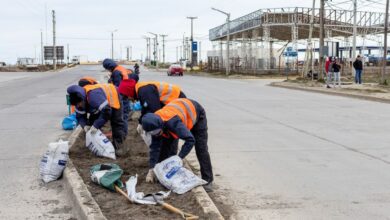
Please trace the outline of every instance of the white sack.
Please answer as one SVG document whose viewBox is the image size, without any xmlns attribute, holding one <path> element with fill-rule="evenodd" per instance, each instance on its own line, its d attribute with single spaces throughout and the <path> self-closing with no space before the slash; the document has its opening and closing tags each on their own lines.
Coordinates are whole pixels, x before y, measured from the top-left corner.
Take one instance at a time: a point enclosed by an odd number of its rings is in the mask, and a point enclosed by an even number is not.
<svg viewBox="0 0 390 220">
<path fill-rule="evenodd" d="M 193 188 L 202 185 L 206 184 L 208 183 L 197 176 L 189 170 L 183 167 L 183 162 L 179 156 L 175 155 L 155 165 L 153 170 L 159 182 L 167 188 L 178 194 L 183 194 L 187 192 Z"/>
<path fill-rule="evenodd" d="M 40 163 L 40 175 L 42 180 L 46 183 L 56 180 L 61 176 L 64 169 L 69 158 L 69 154 L 68 156 L 69 150 L 68 141 L 64 141 L 60 140 L 57 142 L 51 143 L 50 142 L 47 150 L 43 156 Z"/>
<path fill-rule="evenodd" d="M 116 159 L 114 146 L 112 144 L 106 136 L 99 130 L 93 135 L 92 135 L 90 130 L 86 134 L 86 146 L 93 154 L 97 156 L 110 158 L 115 160 Z"/>
</svg>

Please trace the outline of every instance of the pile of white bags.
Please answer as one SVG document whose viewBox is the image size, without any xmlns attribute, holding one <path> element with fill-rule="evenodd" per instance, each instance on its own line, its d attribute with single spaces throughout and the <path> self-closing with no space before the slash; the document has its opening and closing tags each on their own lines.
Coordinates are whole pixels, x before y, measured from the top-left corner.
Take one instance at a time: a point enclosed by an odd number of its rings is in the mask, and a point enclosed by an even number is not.
<svg viewBox="0 0 390 220">
<path fill-rule="evenodd" d="M 43 156 L 40 163 L 40 175 L 42 180 L 46 183 L 56 180 L 61 176 L 69 158 L 69 154 L 68 156 L 69 150 L 68 141 L 64 141 L 60 140 L 58 142 L 50 143 L 49 144 L 48 149 Z"/>
<path fill-rule="evenodd" d="M 179 156 L 175 155 L 155 165 L 153 170 L 159 182 L 167 188 L 178 194 L 183 194 L 187 192 L 193 188 L 202 185 L 207 184 L 206 180 L 203 180 L 187 169 L 183 167 L 183 162 Z"/>
<path fill-rule="evenodd" d="M 90 130 L 86 134 L 86 146 L 93 154 L 97 156 L 110 158 L 115 160 L 116 159 L 114 146 L 112 144 L 106 136 L 99 130 L 93 135 L 92 135 Z"/>
</svg>

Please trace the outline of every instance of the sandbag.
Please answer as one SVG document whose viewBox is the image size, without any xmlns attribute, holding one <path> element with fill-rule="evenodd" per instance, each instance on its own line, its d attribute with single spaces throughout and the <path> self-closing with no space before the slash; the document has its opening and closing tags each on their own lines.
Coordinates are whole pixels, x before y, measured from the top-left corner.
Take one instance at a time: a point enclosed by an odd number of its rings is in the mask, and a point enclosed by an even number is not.
<svg viewBox="0 0 390 220">
<path fill-rule="evenodd" d="M 74 113 L 70 115 L 65 117 L 62 122 L 62 126 L 64 130 L 72 130 L 76 128 L 78 124 L 76 117 L 76 113 Z"/>
<path fill-rule="evenodd" d="M 68 141 L 64 141 L 60 140 L 57 142 L 51 143 L 50 142 L 47 150 L 43 156 L 40 163 L 40 176 L 42 180 L 46 183 L 56 180 L 61 176 L 69 158 L 69 154 L 68 156 L 69 150 Z"/>
<path fill-rule="evenodd" d="M 86 134 L 86 146 L 93 154 L 97 156 L 110 158 L 115 160 L 116 159 L 114 146 L 113 145 L 107 137 L 99 130 L 93 135 L 92 135 L 90 130 Z"/>
<path fill-rule="evenodd" d="M 167 188 L 178 194 L 183 194 L 187 192 L 193 188 L 202 185 L 207 184 L 207 182 L 197 176 L 189 170 L 183 167 L 183 162 L 179 156 L 175 155 L 155 165 L 153 170 L 159 182 Z"/>
</svg>

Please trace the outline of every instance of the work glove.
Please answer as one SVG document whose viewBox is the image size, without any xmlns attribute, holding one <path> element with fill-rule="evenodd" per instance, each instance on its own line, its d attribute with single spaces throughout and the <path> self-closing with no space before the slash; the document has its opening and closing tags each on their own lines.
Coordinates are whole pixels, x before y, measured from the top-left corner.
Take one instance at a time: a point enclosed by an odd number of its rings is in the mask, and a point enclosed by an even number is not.
<svg viewBox="0 0 390 220">
<path fill-rule="evenodd" d="M 140 124 L 138 124 L 137 129 L 138 134 L 141 134 L 143 130 L 142 125 Z"/>
<path fill-rule="evenodd" d="M 154 183 L 156 179 L 156 177 L 154 173 L 153 168 L 151 168 L 151 170 L 150 168 L 146 177 L 146 182 L 149 183 Z"/>
<path fill-rule="evenodd" d="M 91 127 L 92 126 L 86 126 L 88 125 L 84 126 L 84 128 L 83 128 L 86 134 L 88 132 Z"/>
<path fill-rule="evenodd" d="M 95 135 L 97 133 L 98 129 L 96 127 L 92 126 L 90 129 L 91 135 Z"/>
</svg>

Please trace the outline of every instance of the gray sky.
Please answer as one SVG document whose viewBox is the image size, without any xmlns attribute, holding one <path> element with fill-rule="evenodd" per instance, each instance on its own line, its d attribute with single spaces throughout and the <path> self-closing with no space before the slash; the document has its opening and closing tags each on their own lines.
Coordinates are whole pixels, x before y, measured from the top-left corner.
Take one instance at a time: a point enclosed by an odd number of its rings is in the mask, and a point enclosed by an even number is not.
<svg viewBox="0 0 390 220">
<path fill-rule="evenodd" d="M 18 57 L 40 57 L 40 30 L 43 30 L 44 42 L 52 46 L 52 33 L 51 10 L 55 9 L 57 20 L 57 45 L 70 45 L 70 56 L 77 55 L 85 55 L 90 60 L 100 60 L 110 56 L 111 45 L 110 36 L 110 30 L 119 29 L 115 34 L 115 57 L 119 57 L 122 45 L 122 56 L 125 57 L 125 47 L 129 45 L 133 46 L 133 58 L 139 58 L 146 53 L 146 41 L 141 37 L 149 32 L 161 34 L 168 34 L 166 46 L 167 61 L 174 61 L 176 57 L 176 47 L 180 45 L 184 32 L 188 37 L 190 33 L 190 21 L 185 17 L 190 16 L 198 16 L 194 23 L 194 30 L 195 40 L 202 41 L 202 57 L 206 58 L 206 51 L 212 47 L 208 39 L 208 30 L 223 23 L 227 17 L 209 9 L 215 7 L 231 13 L 233 19 L 262 8 L 297 7 L 311 7 L 312 0 L 242 0 L 238 1 L 228 0 L 200 0 L 196 1 L 178 0 L 141 0 L 137 1 L 129 0 L 114 0 L 110 1 L 92 0 L 0 0 L 0 25 L 1 29 L 0 40 L 0 61 L 15 63 Z M 341 7 L 350 8 L 351 4 L 349 0 L 334 0 L 333 2 L 347 2 L 343 4 L 333 3 L 335 7 Z M 385 7 L 378 4 L 373 10 L 381 10 Z M 47 36 L 46 28 L 45 3 L 47 7 Z M 360 0 L 358 1 L 367 4 L 368 2 Z M 381 2 L 385 0 L 374 0 Z M 363 8 L 368 10 L 367 6 Z"/>
</svg>

